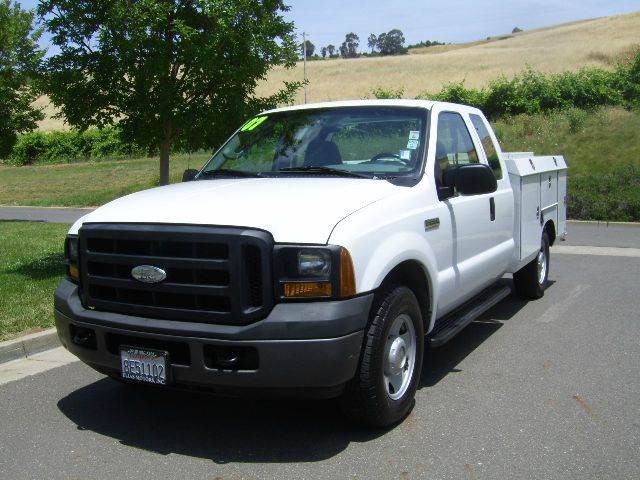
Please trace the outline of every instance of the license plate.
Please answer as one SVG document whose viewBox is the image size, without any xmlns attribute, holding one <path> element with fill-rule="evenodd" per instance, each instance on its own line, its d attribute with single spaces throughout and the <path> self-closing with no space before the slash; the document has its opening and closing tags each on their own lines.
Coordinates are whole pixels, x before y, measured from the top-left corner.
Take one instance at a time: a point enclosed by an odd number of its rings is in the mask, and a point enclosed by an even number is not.
<svg viewBox="0 0 640 480">
<path fill-rule="evenodd" d="M 121 361 L 121 370 L 122 378 L 135 381 L 154 384 L 167 385 L 167 380 L 168 352 L 144 349 L 132 347 L 122 347 L 120 351 Z"/>
</svg>

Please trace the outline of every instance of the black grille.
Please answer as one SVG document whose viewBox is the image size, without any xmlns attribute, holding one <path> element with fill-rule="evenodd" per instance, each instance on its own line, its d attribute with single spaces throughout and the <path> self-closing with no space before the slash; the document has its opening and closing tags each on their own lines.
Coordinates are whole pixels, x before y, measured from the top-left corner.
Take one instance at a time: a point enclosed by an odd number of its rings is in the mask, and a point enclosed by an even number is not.
<svg viewBox="0 0 640 480">
<path fill-rule="evenodd" d="M 266 232 L 236 228 L 129 224 L 86 224 L 79 230 L 83 302 L 91 308 L 153 318 L 210 323 L 245 324 L 266 317 L 273 304 L 270 260 L 273 247 L 273 238 Z M 151 265 L 166 271 L 166 279 L 160 283 L 154 284 L 139 282 L 132 277 L 131 270 L 138 265 Z"/>
</svg>

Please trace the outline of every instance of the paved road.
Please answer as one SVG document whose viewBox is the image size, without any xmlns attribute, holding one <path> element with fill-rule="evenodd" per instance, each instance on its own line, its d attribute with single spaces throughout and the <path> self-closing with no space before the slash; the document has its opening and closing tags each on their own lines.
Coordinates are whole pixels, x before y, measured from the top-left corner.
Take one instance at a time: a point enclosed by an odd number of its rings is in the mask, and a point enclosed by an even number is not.
<svg viewBox="0 0 640 480">
<path fill-rule="evenodd" d="M 84 215 L 92 211 L 92 209 L 78 208 L 53 208 L 31 207 L 0 207 L 0 220 L 40 221 L 54 223 L 72 223 Z"/>
<path fill-rule="evenodd" d="M 498 305 L 446 346 L 427 355 L 414 411 L 401 425 L 387 431 L 369 431 L 345 425 L 332 402 L 285 402 L 218 399 L 196 394 L 129 389 L 99 375 L 77 362 L 0 386 L 0 477 L 9 479 L 58 478 L 333 478 L 471 478 L 569 478 L 640 478 L 640 286 L 640 257 L 556 253 L 552 256 L 551 285 L 542 300 L 526 303 L 511 297 Z M 624 240 L 614 234 L 610 242 L 637 243 L 633 229 Z"/>
</svg>

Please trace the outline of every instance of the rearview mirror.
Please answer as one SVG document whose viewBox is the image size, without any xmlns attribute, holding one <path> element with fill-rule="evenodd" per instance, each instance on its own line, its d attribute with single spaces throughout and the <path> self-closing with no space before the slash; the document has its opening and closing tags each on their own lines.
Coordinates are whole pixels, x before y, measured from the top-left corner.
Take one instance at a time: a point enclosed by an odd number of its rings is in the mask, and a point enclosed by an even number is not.
<svg viewBox="0 0 640 480">
<path fill-rule="evenodd" d="M 493 170 L 486 164 L 474 164 L 462 165 L 445 170 L 443 177 L 443 182 L 446 187 L 454 187 L 457 192 L 463 195 L 472 195 L 494 193 L 497 189 L 497 181 Z"/>
<path fill-rule="evenodd" d="M 198 173 L 199 173 L 198 170 L 194 169 L 188 169 L 184 171 L 182 178 L 182 182 L 186 182 L 194 180 Z"/>
</svg>

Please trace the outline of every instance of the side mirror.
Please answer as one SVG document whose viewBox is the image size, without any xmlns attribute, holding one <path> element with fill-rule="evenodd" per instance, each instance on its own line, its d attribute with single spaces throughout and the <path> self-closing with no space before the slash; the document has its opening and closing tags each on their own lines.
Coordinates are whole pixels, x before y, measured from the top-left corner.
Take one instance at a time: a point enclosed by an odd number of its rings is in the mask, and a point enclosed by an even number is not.
<svg viewBox="0 0 640 480">
<path fill-rule="evenodd" d="M 182 182 L 186 182 L 194 180 L 197 175 L 199 171 L 195 169 L 188 169 L 184 171 L 182 178 Z"/>
<path fill-rule="evenodd" d="M 446 187 L 453 188 L 461 194 L 466 195 L 486 194 L 495 192 L 497 189 L 497 181 L 493 171 L 487 164 L 475 164 L 461 165 L 457 167 L 448 169 L 444 172 L 443 181 Z"/>
</svg>

